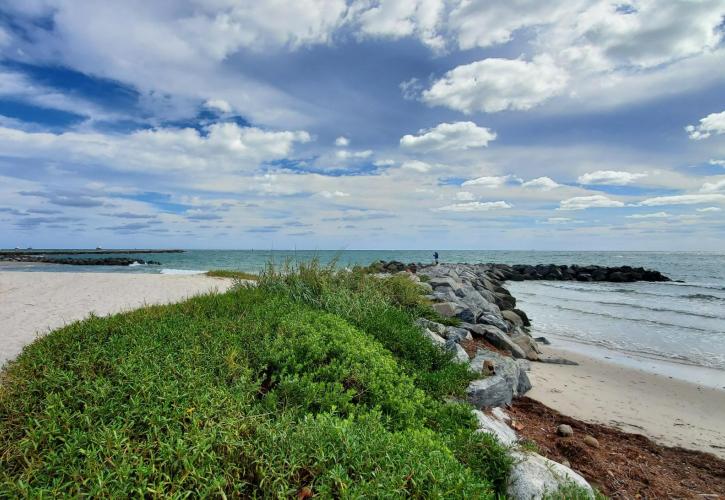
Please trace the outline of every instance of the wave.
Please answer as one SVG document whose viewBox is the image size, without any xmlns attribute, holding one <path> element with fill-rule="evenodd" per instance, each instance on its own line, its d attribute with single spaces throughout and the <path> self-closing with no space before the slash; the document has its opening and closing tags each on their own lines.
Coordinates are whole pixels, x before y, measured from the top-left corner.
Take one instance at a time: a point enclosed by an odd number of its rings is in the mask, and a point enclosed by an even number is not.
<svg viewBox="0 0 725 500">
<path fill-rule="evenodd" d="M 571 311 L 583 314 L 604 317 L 621 320 L 647 323 L 661 326 L 672 327 L 709 333 L 713 333 L 713 330 L 691 326 L 681 325 L 640 318 L 623 318 L 619 316 L 607 313 L 585 311 L 580 309 L 567 307 L 555 304 L 549 304 L 537 302 L 528 302 L 531 304 L 549 308 Z M 717 333 L 725 333 L 725 332 L 714 332 Z"/>
<path fill-rule="evenodd" d="M 161 274 L 176 275 L 192 275 L 203 274 L 207 271 L 199 270 L 175 269 L 163 268 L 160 272 Z"/>
<path fill-rule="evenodd" d="M 660 312 L 669 312 L 678 314 L 698 317 L 712 319 L 721 319 L 725 320 L 725 317 L 716 315 L 696 313 L 679 309 L 674 309 L 663 307 L 651 307 L 643 305 L 624 302 L 619 302 L 595 300 L 578 299 L 566 297 L 568 298 L 560 298 L 569 302 L 578 302 L 594 304 L 599 304 L 630 307 L 630 308 Z M 528 293 L 519 293 L 519 295 L 532 297 L 536 297 L 538 294 Z M 725 298 L 710 296 L 706 296 L 721 300 L 725 300 Z M 552 297 L 558 299 L 561 297 Z M 694 294 L 698 296 L 702 294 Z"/>
<path fill-rule="evenodd" d="M 563 285 L 551 282 L 545 283 L 542 281 L 530 282 L 543 286 L 565 290 L 593 292 L 616 293 L 662 297 L 714 300 L 721 300 L 725 301 L 725 297 L 703 293 L 697 293 L 685 295 L 663 293 L 634 289 L 636 288 L 608 288 L 599 286 Z M 688 285 L 678 284 L 678 286 L 685 286 L 707 290 L 725 290 L 725 287 L 721 287 L 717 285 L 712 285 L 708 284 L 707 286 L 694 284 Z M 658 283 L 660 286 L 664 283 Z"/>
</svg>

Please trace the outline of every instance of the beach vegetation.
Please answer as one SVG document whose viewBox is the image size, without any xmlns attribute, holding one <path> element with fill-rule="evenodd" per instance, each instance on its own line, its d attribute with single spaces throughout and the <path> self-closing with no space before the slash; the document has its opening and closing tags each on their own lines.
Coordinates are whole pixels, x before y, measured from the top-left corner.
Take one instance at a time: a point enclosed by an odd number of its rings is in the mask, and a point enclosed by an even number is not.
<svg viewBox="0 0 725 500">
<path fill-rule="evenodd" d="M 40 338 L 0 372 L 0 497 L 102 496 L 335 497 L 384 497 L 493 498 L 502 493 L 511 461 L 505 448 L 489 435 L 478 432 L 468 405 L 443 400 L 461 394 L 472 376 L 447 353 L 428 342 L 413 321 L 430 307 L 416 293 L 415 283 L 338 270 L 314 263 L 281 269 L 269 268 L 260 275 L 257 286 L 236 286 L 227 293 L 202 295 L 177 304 L 149 307 L 107 317 L 89 317 Z"/>
<path fill-rule="evenodd" d="M 225 278 L 229 278 L 237 280 L 250 280 L 254 281 L 258 279 L 258 275 L 242 271 L 234 270 L 211 270 L 204 273 L 208 276 L 212 277 Z"/>
</svg>

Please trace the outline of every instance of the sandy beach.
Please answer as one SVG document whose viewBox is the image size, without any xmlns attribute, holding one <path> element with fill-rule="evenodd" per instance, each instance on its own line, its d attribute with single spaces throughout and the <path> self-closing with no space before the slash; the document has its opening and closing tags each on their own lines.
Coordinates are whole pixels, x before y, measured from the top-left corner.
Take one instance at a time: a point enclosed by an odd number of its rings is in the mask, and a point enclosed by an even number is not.
<svg viewBox="0 0 725 500">
<path fill-rule="evenodd" d="M 578 419 L 613 426 L 624 431 L 642 434 L 661 444 L 705 451 L 725 459 L 725 389 L 714 384 L 692 383 L 659 373 L 671 367 L 674 371 L 683 368 L 666 364 L 657 364 L 647 360 L 619 362 L 600 358 L 565 349 L 545 347 L 545 354 L 555 357 L 562 357 L 578 362 L 579 366 L 532 363 L 531 379 L 534 387 L 527 395 L 562 413 Z M 694 369 L 694 374 L 702 376 L 707 375 Z M 647 367 L 647 371 L 637 368 L 637 364 Z"/>
<path fill-rule="evenodd" d="M 140 307 L 146 304 L 159 304 L 180 301 L 187 297 L 211 291 L 225 291 L 231 284 L 231 280 L 208 277 L 204 275 L 175 275 L 119 273 L 33 272 L 0 271 L 0 366 L 20 353 L 24 346 L 32 342 L 36 337 L 71 322 L 85 318 L 91 313 L 105 315 Z"/>
</svg>

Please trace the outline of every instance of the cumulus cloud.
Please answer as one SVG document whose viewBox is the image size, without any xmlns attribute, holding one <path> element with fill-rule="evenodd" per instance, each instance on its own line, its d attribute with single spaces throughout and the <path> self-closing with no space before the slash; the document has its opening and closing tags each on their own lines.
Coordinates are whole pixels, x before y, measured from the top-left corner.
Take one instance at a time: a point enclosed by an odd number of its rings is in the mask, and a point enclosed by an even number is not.
<svg viewBox="0 0 725 500">
<path fill-rule="evenodd" d="M 66 132 L 59 134 L 40 132 L 27 132 L 0 126 L 0 145 L 6 156 L 25 158 L 67 158 L 77 163 L 95 164 L 100 163 L 119 170 L 148 172 L 175 171 L 197 172 L 210 174 L 214 172 L 237 172 L 255 169 L 261 162 L 288 157 L 292 153 L 294 144 L 310 141 L 309 133 L 302 131 L 269 131 L 253 127 L 241 127 L 233 123 L 217 123 L 208 127 L 205 135 L 194 129 L 180 129 L 164 128 L 137 131 L 126 135 L 107 135 L 99 133 Z"/>
<path fill-rule="evenodd" d="M 712 182 L 708 182 L 704 183 L 700 191 L 704 193 L 716 193 L 725 192 L 725 178 Z"/>
<path fill-rule="evenodd" d="M 459 66 L 448 72 L 420 95 L 423 101 L 432 106 L 444 106 L 468 114 L 481 111 L 491 113 L 506 110 L 527 110 L 564 91 L 568 78 L 567 72 L 556 66 L 549 56 L 538 56 L 529 62 L 519 59 L 491 58 Z"/>
<path fill-rule="evenodd" d="M 544 191 L 548 191 L 556 188 L 562 186 L 552 179 L 548 177 L 544 176 L 545 177 L 539 177 L 522 183 L 522 187 L 529 189 L 532 189 Z"/>
<path fill-rule="evenodd" d="M 335 154 L 338 159 L 346 160 L 349 159 L 363 159 L 368 158 L 373 155 L 373 150 L 356 151 L 342 150 L 338 150 Z"/>
<path fill-rule="evenodd" d="M 717 113 L 712 113 L 701 119 L 697 125 L 688 125 L 685 129 L 688 133 L 690 139 L 696 140 L 700 140 L 708 138 L 713 135 L 719 135 L 725 133 L 725 111 Z"/>
<path fill-rule="evenodd" d="M 433 210 L 448 212 L 467 212 L 486 211 L 512 208 L 512 205 L 504 201 L 486 202 L 470 201 L 472 202 L 453 204 L 438 208 Z"/>
<path fill-rule="evenodd" d="M 648 173 L 634 173 L 623 171 L 601 170 L 580 175 L 577 180 L 580 184 L 591 185 L 628 185 L 640 178 L 646 177 Z"/>
<path fill-rule="evenodd" d="M 630 66 L 650 68 L 716 49 L 723 35 L 718 28 L 722 21 L 723 8 L 721 0 L 706 0 L 698 2 L 674 2 L 667 0 L 651 0 L 632 3 L 626 6 L 613 2 L 570 2 L 576 11 L 561 17 L 559 21 L 543 31 L 539 39 L 539 43 L 558 51 L 560 59 L 567 59 L 570 64 L 601 70 Z"/>
<path fill-rule="evenodd" d="M 502 186 L 512 177 L 507 175 L 508 176 L 486 176 L 480 177 L 473 179 L 468 180 L 462 183 L 462 186 L 478 186 L 486 188 L 497 188 Z"/>
<path fill-rule="evenodd" d="M 637 219 L 663 218 L 667 218 L 671 215 L 666 212 L 655 212 L 657 213 L 635 214 L 625 216 L 626 218 Z"/>
<path fill-rule="evenodd" d="M 422 161 L 416 160 L 407 160 L 402 163 L 401 166 L 402 169 L 415 171 L 424 173 L 429 171 L 434 167 L 428 163 Z"/>
<path fill-rule="evenodd" d="M 322 191 L 318 193 L 321 197 L 328 198 L 328 199 L 335 198 L 349 197 L 350 195 L 351 194 L 345 192 L 339 191 Z"/>
<path fill-rule="evenodd" d="M 475 199 L 475 195 L 473 193 L 465 191 L 458 191 L 455 196 L 456 200 L 463 201 L 471 201 Z"/>
<path fill-rule="evenodd" d="M 638 204 L 642 206 L 655 206 L 678 205 L 686 205 L 706 203 L 725 203 L 725 194 L 691 194 L 687 195 L 681 195 L 657 197 L 646 199 Z"/>
<path fill-rule="evenodd" d="M 210 109 L 224 113 L 231 113 L 232 109 L 231 105 L 226 101 L 222 99 L 210 99 L 205 102 L 205 107 Z"/>
<path fill-rule="evenodd" d="M 339 136 L 341 137 L 337 137 L 335 141 L 335 145 L 339 147 L 346 147 L 348 146 L 350 142 L 348 138 L 343 136 Z"/>
<path fill-rule="evenodd" d="M 599 208 L 622 207 L 626 205 L 623 202 L 611 199 L 603 195 L 594 195 L 590 196 L 574 197 L 561 201 L 558 210 L 566 211 L 581 210 L 592 208 Z"/>
<path fill-rule="evenodd" d="M 419 130 L 417 135 L 405 135 L 400 140 L 400 146 L 407 149 L 424 152 L 465 150 L 475 148 L 485 147 L 496 138 L 496 133 L 485 127 L 481 127 L 470 121 L 463 122 L 442 123 L 432 128 Z"/>
</svg>

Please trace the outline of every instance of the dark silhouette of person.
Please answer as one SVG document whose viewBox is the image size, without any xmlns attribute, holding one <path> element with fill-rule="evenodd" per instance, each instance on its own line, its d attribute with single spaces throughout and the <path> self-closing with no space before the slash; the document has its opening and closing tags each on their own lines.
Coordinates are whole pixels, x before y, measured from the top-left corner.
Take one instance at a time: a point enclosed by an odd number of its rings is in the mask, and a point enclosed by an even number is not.
<svg viewBox="0 0 725 500">
<path fill-rule="evenodd" d="M 437 265 L 439 260 L 439 255 L 437 251 L 435 251 L 433 255 L 436 266 Z"/>
</svg>

